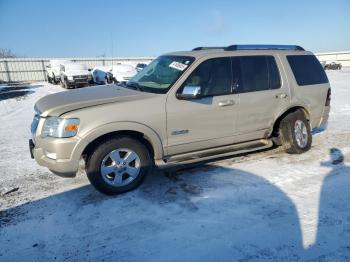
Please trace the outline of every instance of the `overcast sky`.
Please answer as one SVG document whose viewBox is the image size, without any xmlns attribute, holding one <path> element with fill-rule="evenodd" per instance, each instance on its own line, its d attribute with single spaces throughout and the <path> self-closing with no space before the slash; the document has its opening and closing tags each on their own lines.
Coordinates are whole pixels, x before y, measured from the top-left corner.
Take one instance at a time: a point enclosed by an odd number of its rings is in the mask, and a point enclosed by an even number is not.
<svg viewBox="0 0 350 262">
<path fill-rule="evenodd" d="M 17 54 L 29 57 L 44 57 L 101 56 L 155 56 L 169 51 L 186 50 L 199 46 L 258 43 L 273 44 L 298 44 L 311 51 L 337 51 L 350 50 L 350 0 L 293 0 L 287 1 L 279 0 L 247 0 L 243 1 L 223 0 L 208 1 L 202 0 L 179 0 L 175 1 L 153 0 L 106 1 L 102 0 L 71 1 L 67 0 L 48 1 L 0 0 L 0 48 L 8 48 Z"/>
</svg>

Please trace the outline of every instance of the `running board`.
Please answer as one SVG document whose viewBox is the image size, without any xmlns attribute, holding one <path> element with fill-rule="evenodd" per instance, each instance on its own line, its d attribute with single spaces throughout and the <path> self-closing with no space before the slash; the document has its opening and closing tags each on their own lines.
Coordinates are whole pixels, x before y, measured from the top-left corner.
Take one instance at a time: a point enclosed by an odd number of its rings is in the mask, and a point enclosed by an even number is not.
<svg viewBox="0 0 350 262">
<path fill-rule="evenodd" d="M 160 168 L 166 168 L 174 166 L 194 163 L 224 157 L 236 155 L 264 149 L 269 148 L 273 146 L 273 142 L 270 140 L 263 139 L 247 142 L 216 148 L 214 148 L 193 152 L 182 154 L 176 155 L 160 160 L 156 160 L 156 166 Z"/>
</svg>

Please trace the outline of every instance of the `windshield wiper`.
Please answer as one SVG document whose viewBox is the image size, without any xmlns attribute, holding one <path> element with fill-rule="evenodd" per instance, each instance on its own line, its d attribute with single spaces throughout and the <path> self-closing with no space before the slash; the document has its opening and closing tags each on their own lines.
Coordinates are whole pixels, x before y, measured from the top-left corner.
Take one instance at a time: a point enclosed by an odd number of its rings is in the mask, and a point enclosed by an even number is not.
<svg viewBox="0 0 350 262">
<path fill-rule="evenodd" d="M 138 83 L 134 82 L 127 82 L 125 86 L 125 87 L 140 91 L 141 91 L 142 93 L 143 89 Z"/>
</svg>

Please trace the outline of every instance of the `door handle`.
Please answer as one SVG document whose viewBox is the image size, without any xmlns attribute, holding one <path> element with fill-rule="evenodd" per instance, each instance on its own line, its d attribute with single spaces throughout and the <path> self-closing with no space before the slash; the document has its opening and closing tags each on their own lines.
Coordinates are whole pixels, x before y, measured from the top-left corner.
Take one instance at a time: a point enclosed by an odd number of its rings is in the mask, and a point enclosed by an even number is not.
<svg viewBox="0 0 350 262">
<path fill-rule="evenodd" d="M 221 107 L 230 106 L 232 106 L 236 103 L 235 102 L 234 100 L 227 100 L 225 101 L 221 101 L 217 104 Z"/>
<path fill-rule="evenodd" d="M 276 99 L 280 98 L 284 98 L 283 99 L 288 97 L 288 95 L 284 93 L 279 93 L 281 94 L 277 94 L 276 97 L 275 95 Z"/>
</svg>

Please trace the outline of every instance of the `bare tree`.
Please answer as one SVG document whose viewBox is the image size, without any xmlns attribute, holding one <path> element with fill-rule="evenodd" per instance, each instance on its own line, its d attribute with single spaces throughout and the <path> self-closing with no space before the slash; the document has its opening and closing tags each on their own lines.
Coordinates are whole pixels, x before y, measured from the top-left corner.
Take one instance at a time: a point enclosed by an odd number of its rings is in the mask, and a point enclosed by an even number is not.
<svg viewBox="0 0 350 262">
<path fill-rule="evenodd" d="M 0 58 L 13 58 L 17 57 L 10 49 L 6 49 L 0 48 Z"/>
</svg>

